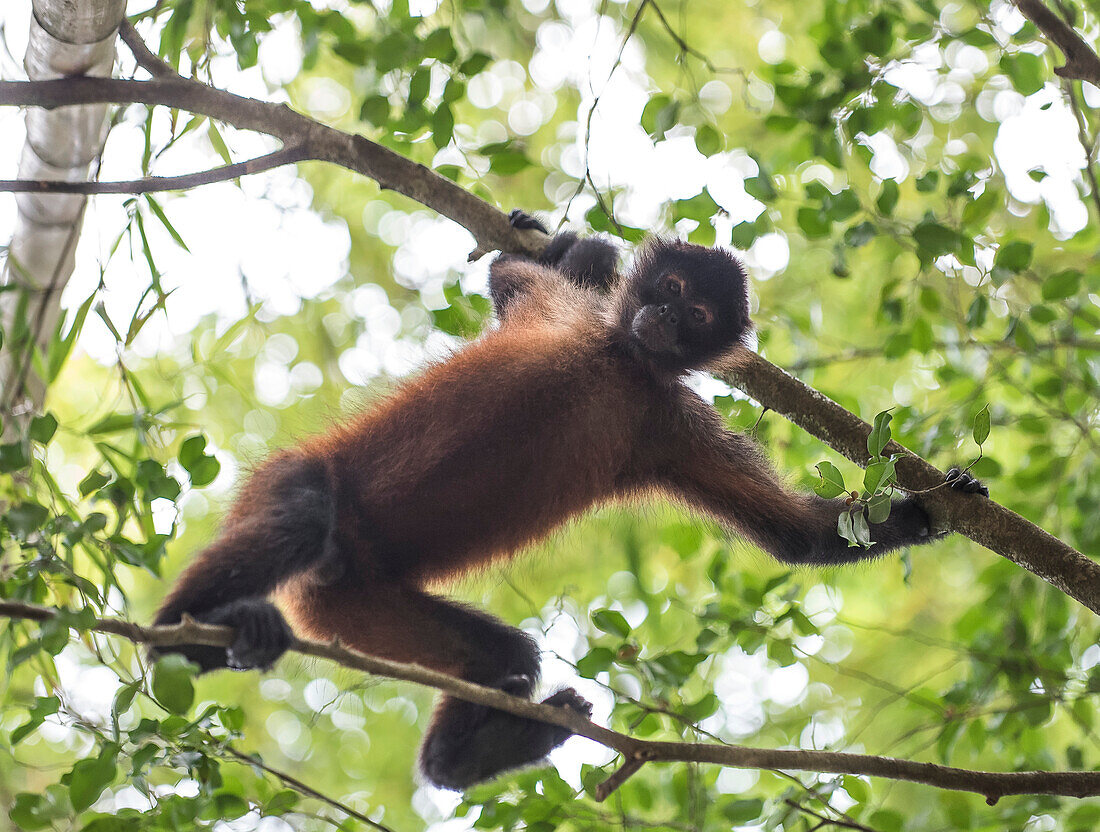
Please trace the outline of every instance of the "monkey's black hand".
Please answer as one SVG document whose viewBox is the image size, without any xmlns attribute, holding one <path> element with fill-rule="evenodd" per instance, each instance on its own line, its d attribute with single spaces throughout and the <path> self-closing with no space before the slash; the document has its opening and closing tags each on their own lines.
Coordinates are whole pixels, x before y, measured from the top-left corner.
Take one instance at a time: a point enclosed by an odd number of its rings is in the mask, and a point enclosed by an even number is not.
<svg viewBox="0 0 1100 832">
<path fill-rule="evenodd" d="M 218 624 L 233 627 L 236 631 L 234 641 L 226 650 L 226 665 L 234 670 L 268 669 L 288 648 L 292 640 L 292 633 L 283 616 L 274 605 L 263 599 L 250 598 L 240 600 L 216 609 L 200 617 L 205 623 Z"/>
<path fill-rule="evenodd" d="M 518 230 L 536 229 L 544 233 L 549 234 L 547 227 L 537 218 L 528 214 L 520 209 L 513 209 L 509 215 L 509 221 L 512 226 Z"/>
<path fill-rule="evenodd" d="M 957 467 L 953 467 L 946 473 L 946 481 L 951 488 L 968 493 L 976 493 L 988 498 L 989 496 L 989 489 L 979 480 Z"/>
</svg>

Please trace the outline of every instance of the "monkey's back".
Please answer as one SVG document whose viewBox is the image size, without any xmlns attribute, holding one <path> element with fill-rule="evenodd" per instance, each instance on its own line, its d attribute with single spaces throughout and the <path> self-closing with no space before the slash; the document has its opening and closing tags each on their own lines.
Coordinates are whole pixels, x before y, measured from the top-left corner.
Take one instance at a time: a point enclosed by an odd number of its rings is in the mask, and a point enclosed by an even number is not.
<svg viewBox="0 0 1100 832">
<path fill-rule="evenodd" d="M 339 544 L 365 578 L 423 581 L 448 576 L 512 552 L 541 537 L 572 516 L 616 492 L 645 414 L 645 396 L 618 362 L 597 327 L 578 322 L 573 326 L 506 326 L 483 337 L 445 361 L 429 367 L 351 425 L 313 443 L 310 449 L 326 458 L 337 492 Z"/>
</svg>

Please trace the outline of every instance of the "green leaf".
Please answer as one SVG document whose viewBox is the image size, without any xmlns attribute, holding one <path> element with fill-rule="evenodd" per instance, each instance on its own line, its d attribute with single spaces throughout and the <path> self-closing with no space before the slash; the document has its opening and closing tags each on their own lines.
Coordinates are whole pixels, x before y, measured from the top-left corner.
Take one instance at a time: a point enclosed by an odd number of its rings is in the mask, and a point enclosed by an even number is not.
<svg viewBox="0 0 1100 832">
<path fill-rule="evenodd" d="M 593 624 L 600 630 L 625 638 L 630 634 L 631 628 L 625 618 L 620 612 L 609 609 L 601 609 L 592 614 Z"/>
<path fill-rule="evenodd" d="M 892 214 L 899 200 L 899 189 L 896 181 L 892 180 L 885 180 L 882 184 L 882 189 L 876 203 L 879 211 L 888 216 Z"/>
<path fill-rule="evenodd" d="M 853 534 L 857 544 L 865 548 L 869 548 L 872 544 L 866 513 L 861 510 L 851 510 L 851 522 Z"/>
<path fill-rule="evenodd" d="M 987 440 L 990 430 L 990 416 L 988 404 L 975 415 L 973 426 L 973 436 L 975 443 L 980 446 Z"/>
<path fill-rule="evenodd" d="M 1000 60 L 1000 67 L 1010 79 L 1015 89 L 1024 95 L 1032 95 L 1043 88 L 1046 77 L 1046 73 L 1042 57 L 1038 55 L 1026 52 L 1018 52 L 1014 54 L 1003 54 Z"/>
<path fill-rule="evenodd" d="M 35 730 L 45 721 L 46 717 L 57 713 L 60 707 L 60 699 L 54 695 L 46 697 L 37 697 L 35 704 L 30 710 L 28 721 L 14 729 L 11 734 L 10 741 L 13 746 Z"/>
<path fill-rule="evenodd" d="M 721 812 L 725 819 L 733 826 L 745 825 L 761 816 L 764 805 L 761 799 L 744 799 L 730 802 L 721 807 Z"/>
<path fill-rule="evenodd" d="M 842 474 L 833 464 L 827 461 L 822 461 L 815 466 L 822 480 L 815 486 L 815 490 L 818 495 L 828 499 L 834 498 L 847 492 Z"/>
<path fill-rule="evenodd" d="M 868 501 L 867 510 L 868 521 L 872 523 L 881 523 L 886 521 L 890 514 L 892 507 L 892 502 L 889 492 L 885 491 L 874 496 Z"/>
<path fill-rule="evenodd" d="M 864 488 L 869 495 L 874 495 L 878 492 L 891 486 L 895 480 L 895 461 L 891 459 L 882 459 L 868 465 L 864 473 Z"/>
<path fill-rule="evenodd" d="M 433 144 L 439 149 L 447 147 L 453 137 L 454 117 L 450 106 L 446 104 L 441 104 L 432 115 L 431 122 Z"/>
<path fill-rule="evenodd" d="M 842 786 L 849 796 L 858 803 L 866 803 L 871 796 L 870 786 L 865 782 L 857 777 L 850 775 L 844 775 L 841 780 Z"/>
<path fill-rule="evenodd" d="M 851 510 L 842 511 L 838 517 L 838 524 L 837 529 L 839 536 L 848 541 L 849 548 L 855 547 L 859 546 L 853 526 L 853 519 Z"/>
<path fill-rule="evenodd" d="M 365 98 L 360 107 L 359 118 L 377 127 L 384 127 L 389 123 L 391 106 L 387 97 L 380 95 L 374 95 Z"/>
<path fill-rule="evenodd" d="M 185 251 L 190 253 L 190 250 L 182 237 L 168 219 L 162 208 L 154 197 L 150 194 L 145 194 L 145 200 L 154 214 L 176 243 Z"/>
<path fill-rule="evenodd" d="M 804 206 L 798 209 L 796 217 L 798 225 L 803 232 L 807 239 L 815 239 L 827 236 L 830 232 L 831 224 L 823 208 L 808 206 Z"/>
<path fill-rule="evenodd" d="M 919 247 L 929 259 L 956 251 L 960 245 L 959 235 L 954 231 L 938 223 L 931 221 L 926 221 L 917 225 L 913 231 L 913 237 Z"/>
<path fill-rule="evenodd" d="M 879 457 L 891 438 L 891 432 L 890 423 L 893 417 L 890 409 L 877 414 L 874 420 L 872 428 L 867 440 L 867 448 L 871 457 Z"/>
<path fill-rule="evenodd" d="M 220 464 L 216 458 L 205 451 L 207 440 L 204 435 L 198 434 L 188 438 L 181 445 L 178 457 L 181 466 L 188 472 L 192 486 L 197 488 L 206 486 L 214 480 L 220 471 Z"/>
<path fill-rule="evenodd" d="M 215 124 L 211 121 L 207 131 L 209 140 L 214 150 L 222 159 L 227 166 L 233 163 L 232 157 L 224 140 Z"/>
<path fill-rule="evenodd" d="M 466 59 L 458 67 L 459 72 L 467 77 L 471 77 L 480 73 L 491 63 L 492 59 L 490 55 L 480 52 L 476 52 Z"/>
<path fill-rule="evenodd" d="M 576 670 L 583 678 L 594 678 L 599 672 L 606 671 L 611 665 L 614 655 L 609 648 L 597 647 L 591 650 L 583 657 L 577 661 Z"/>
<path fill-rule="evenodd" d="M 993 263 L 993 270 L 999 270 L 1003 273 L 1017 274 L 1027 268 L 1031 262 L 1033 250 L 1032 244 L 1021 241 L 1013 241 L 1000 247 L 996 253 Z"/>
<path fill-rule="evenodd" d="M 426 56 L 440 60 L 446 63 L 450 63 L 456 58 L 457 54 L 450 29 L 442 27 L 431 32 L 424 40 L 422 45 L 423 51 Z"/>
<path fill-rule="evenodd" d="M 179 654 L 169 654 L 160 658 L 153 669 L 152 684 L 152 693 L 159 703 L 172 713 L 183 714 L 187 712 L 194 700 L 194 689 L 192 680 L 196 667 Z"/>
<path fill-rule="evenodd" d="M 75 811 L 80 812 L 89 807 L 99 798 L 105 788 L 112 783 L 117 772 L 117 748 L 107 747 L 98 758 L 79 760 L 68 775 L 69 797 Z"/>
<path fill-rule="evenodd" d="M 431 72 L 427 67 L 421 67 L 413 73 L 410 79 L 407 101 L 410 107 L 419 106 L 426 98 L 428 94 L 430 86 Z"/>
<path fill-rule="evenodd" d="M 33 418 L 30 424 L 29 432 L 31 439 L 44 445 L 48 443 L 52 438 L 58 426 L 58 421 L 51 413 L 47 413 Z"/>
<path fill-rule="evenodd" d="M 1056 273 L 1045 280 L 1042 286 L 1042 296 L 1045 301 L 1061 300 L 1075 295 L 1079 290 L 1082 276 L 1080 272 L 1074 269 L 1070 269 Z"/>
<path fill-rule="evenodd" d="M 112 707 L 112 719 L 116 721 L 130 708 L 137 694 L 141 688 L 141 679 L 122 686 L 118 691 L 115 696 Z"/>
</svg>

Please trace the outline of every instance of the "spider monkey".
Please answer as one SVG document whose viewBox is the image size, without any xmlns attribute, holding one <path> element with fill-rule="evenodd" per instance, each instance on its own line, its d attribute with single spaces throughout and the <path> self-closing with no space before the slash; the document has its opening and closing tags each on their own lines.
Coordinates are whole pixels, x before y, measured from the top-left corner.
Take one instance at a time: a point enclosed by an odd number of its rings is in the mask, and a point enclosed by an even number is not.
<svg viewBox="0 0 1100 832">
<path fill-rule="evenodd" d="M 872 547 L 850 549 L 836 531 L 844 501 L 788 491 L 749 438 L 727 430 L 717 412 L 682 383 L 683 374 L 740 348 L 750 326 L 746 274 L 727 251 L 661 239 L 649 240 L 620 279 L 615 246 L 603 240 L 559 233 L 538 261 L 501 254 L 490 267 L 489 286 L 500 325 L 442 362 L 431 365 L 363 415 L 264 462 L 244 486 L 217 539 L 186 569 L 156 615 L 156 624 L 176 623 L 183 614 L 237 629 L 229 649 L 192 645 L 174 648 L 206 669 L 269 667 L 289 646 L 289 624 L 266 597 L 276 592 L 299 633 L 342 642 L 372 655 L 416 663 L 529 698 L 539 678 L 539 652 L 530 636 L 483 612 L 429 593 L 425 587 L 513 554 L 598 502 L 661 493 L 711 516 L 788 564 L 846 564 L 933 539 L 928 518 L 915 499 L 896 499 L 886 522 L 871 525 Z M 434 785 L 460 790 L 510 768 L 535 763 L 570 736 L 569 730 L 442 696 L 420 749 L 420 770 Z M 568 687 L 542 701 L 590 715 L 592 706 Z M 961 491 L 988 493 L 979 481 L 953 470 L 948 480 Z M 517 210 L 510 218 L 515 227 L 547 229 L 537 220 Z"/>
</svg>

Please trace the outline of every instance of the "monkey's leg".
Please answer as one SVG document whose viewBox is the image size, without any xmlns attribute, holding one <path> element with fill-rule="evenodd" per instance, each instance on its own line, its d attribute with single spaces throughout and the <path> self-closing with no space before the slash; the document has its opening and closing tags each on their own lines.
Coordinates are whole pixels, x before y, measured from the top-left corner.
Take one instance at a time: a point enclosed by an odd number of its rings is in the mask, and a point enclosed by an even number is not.
<svg viewBox="0 0 1100 832">
<path fill-rule="evenodd" d="M 341 565 L 333 536 L 334 504 L 323 462 L 306 457 L 289 455 L 273 459 L 256 472 L 238 499 L 236 509 L 217 540 L 200 553 L 182 575 L 156 615 L 155 624 L 176 623 L 185 612 L 201 622 L 231 626 L 237 630 L 235 642 L 228 648 L 193 645 L 161 648 L 152 652 L 180 652 L 206 670 L 229 666 L 239 669 L 270 666 L 288 647 L 291 635 L 283 616 L 265 597 L 290 577 L 312 569 L 331 574 Z"/>
<path fill-rule="evenodd" d="M 344 643 L 369 654 L 399 661 L 415 663 L 523 697 L 531 696 L 539 676 L 539 656 L 532 638 L 485 613 L 401 585 L 311 586 L 301 581 L 290 603 L 300 629 L 316 638 L 329 639 L 337 635 Z M 566 729 L 444 696 L 439 701 L 420 751 L 420 766 L 428 781 L 443 788 L 461 789 L 505 771 L 540 760 L 572 734 Z M 571 689 L 563 689 L 544 700 L 545 704 L 572 708 L 588 715 L 592 707 Z"/>
</svg>

